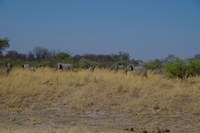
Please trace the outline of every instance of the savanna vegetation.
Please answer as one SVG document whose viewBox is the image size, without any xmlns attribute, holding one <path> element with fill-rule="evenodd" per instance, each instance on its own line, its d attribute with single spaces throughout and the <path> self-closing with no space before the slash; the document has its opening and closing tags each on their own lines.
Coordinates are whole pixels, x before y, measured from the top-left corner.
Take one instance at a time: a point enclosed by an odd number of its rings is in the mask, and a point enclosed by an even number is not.
<svg viewBox="0 0 200 133">
<path fill-rule="evenodd" d="M 113 54 L 107 55 L 103 54 L 99 55 L 95 54 L 73 55 L 69 52 L 63 51 L 49 50 L 45 48 L 40 47 L 36 47 L 32 50 L 27 53 L 22 53 L 18 52 L 15 50 L 10 50 L 3 54 L 3 51 L 10 46 L 9 43 L 9 39 L 7 38 L 0 39 L 0 65 L 1 67 L 5 66 L 5 64 L 9 62 L 13 64 L 15 66 L 19 67 L 23 64 L 30 64 L 34 67 L 42 66 L 53 67 L 58 63 L 68 63 L 72 64 L 76 68 L 88 68 L 88 66 L 91 66 L 101 68 L 114 69 L 116 65 L 122 65 L 126 67 L 129 65 L 136 65 L 134 66 L 140 65 L 145 66 L 147 70 L 153 71 L 157 69 L 162 69 L 165 74 L 172 78 L 176 78 L 185 79 L 191 77 L 198 76 L 200 73 L 200 58 L 199 54 L 195 55 L 193 58 L 183 59 L 177 57 L 173 55 L 169 55 L 169 56 L 163 59 L 158 59 L 147 61 L 146 62 L 138 59 L 131 58 L 128 52 L 120 52 L 117 54 Z"/>
<path fill-rule="evenodd" d="M 160 60 L 154 60 L 147 62 L 131 59 L 128 53 L 120 52 L 119 54 L 105 55 L 96 55 L 92 54 L 82 55 L 77 55 L 73 56 L 65 52 L 53 52 L 43 48 L 38 47 L 26 54 L 22 54 L 15 51 L 9 51 L 1 56 L 0 81 L 0 132 L 13 132 L 17 133 L 26 132 L 68 132 L 72 133 L 83 132 L 119 132 L 119 133 L 132 131 L 138 133 L 146 131 L 156 133 L 160 132 L 153 131 L 157 126 L 164 132 L 198 133 L 200 130 L 199 119 L 200 121 L 200 93 L 199 60 L 198 55 L 191 59 L 181 59 L 171 55 L 164 59 Z M 126 74 L 123 70 L 115 71 L 108 69 L 117 64 L 128 66 L 131 63 L 137 65 L 144 65 L 148 70 L 148 77 L 134 76 L 131 71 Z M 57 62 L 72 63 L 76 67 L 78 71 L 55 71 L 54 66 Z M 24 70 L 18 66 L 28 62 L 34 66 L 39 64 L 47 67 L 39 67 L 36 71 Z M 11 72 L 7 75 L 3 66 L 7 62 L 12 62 L 14 66 Z M 1 53 L 9 44 L 7 39 L 2 39 L 5 41 L 0 41 Z M 152 73 L 155 68 L 164 68 L 165 72 L 161 74 Z M 89 71 L 85 69 L 89 65 L 97 66 L 94 72 Z"/>
<path fill-rule="evenodd" d="M 199 106 L 200 96 L 200 78 L 196 77 L 190 78 L 186 80 L 170 79 L 164 75 L 148 73 L 148 78 L 134 76 L 129 72 L 126 76 L 123 71 L 115 72 L 111 72 L 106 69 L 97 69 L 93 72 L 83 70 L 76 72 L 67 71 L 67 72 L 56 71 L 50 68 L 40 68 L 35 72 L 18 68 L 14 68 L 8 76 L 0 76 L 0 96 L 1 106 L 0 110 L 1 116 L 1 126 L 8 124 L 12 130 L 20 131 L 32 129 L 44 132 L 49 128 L 50 131 L 67 131 L 73 129 L 77 129 L 73 132 L 82 132 L 82 128 L 88 132 L 120 132 L 129 127 L 133 127 L 137 132 L 144 128 L 149 131 L 153 130 L 154 127 L 167 128 L 175 132 L 179 132 L 185 130 L 197 131 L 200 129 L 198 125 L 200 110 Z M 175 125 L 184 126 L 186 121 L 189 127 L 175 127 Z M 23 125 L 24 129 L 18 128 L 18 125 Z M 2 132 L 7 129 L 2 128 Z"/>
</svg>

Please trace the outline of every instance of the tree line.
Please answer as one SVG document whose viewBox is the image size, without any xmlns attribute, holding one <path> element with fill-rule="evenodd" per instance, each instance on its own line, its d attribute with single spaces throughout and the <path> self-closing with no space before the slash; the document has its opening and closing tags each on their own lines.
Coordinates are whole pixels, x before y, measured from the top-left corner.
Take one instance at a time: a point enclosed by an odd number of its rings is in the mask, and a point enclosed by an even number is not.
<svg viewBox="0 0 200 133">
<path fill-rule="evenodd" d="M 131 64 L 132 65 L 141 65 L 145 66 L 148 70 L 152 70 L 160 68 L 164 68 L 166 72 L 170 77 L 187 78 L 191 76 L 195 76 L 200 74 L 200 54 L 196 54 L 193 58 L 183 59 L 177 57 L 173 55 L 168 55 L 166 58 L 162 59 L 158 59 L 152 60 L 145 62 L 141 60 L 134 59 L 130 57 L 129 53 L 125 52 L 120 52 L 116 54 L 93 54 L 73 55 L 69 52 L 62 51 L 50 50 L 46 48 L 40 47 L 36 47 L 32 50 L 31 50 L 27 53 L 21 53 L 15 50 L 10 50 L 3 54 L 3 51 L 10 46 L 8 38 L 0 38 L 0 64 L 1 66 L 5 64 L 7 62 L 12 62 L 15 66 L 19 66 L 24 63 L 29 63 L 33 65 L 38 65 L 45 66 L 54 67 L 56 63 L 68 63 L 73 64 L 74 67 L 81 68 L 86 68 L 89 66 L 93 66 L 101 68 L 111 68 L 117 65 L 122 65 L 127 66 Z"/>
<path fill-rule="evenodd" d="M 141 60 L 136 61 L 138 60 L 130 59 L 129 53 L 125 52 L 120 52 L 116 54 L 108 54 L 110 55 L 102 54 L 88 54 L 78 55 L 80 54 L 73 55 L 69 52 L 62 51 L 50 50 L 46 48 L 40 47 L 36 47 L 32 50 L 31 50 L 27 53 L 21 53 L 15 50 L 10 50 L 3 54 L 3 51 L 10 46 L 9 44 L 9 40 L 6 38 L 0 38 L 0 56 L 1 62 L 11 61 L 16 64 L 19 64 L 23 62 L 36 63 L 36 62 L 40 64 L 45 64 L 49 66 L 54 66 L 52 65 L 59 62 L 66 63 L 71 63 L 75 65 L 77 67 L 87 67 L 88 65 L 92 66 L 90 65 L 101 67 L 109 67 L 113 65 L 114 64 L 125 65 L 125 66 L 131 63 L 136 65 L 142 62 Z"/>
</svg>

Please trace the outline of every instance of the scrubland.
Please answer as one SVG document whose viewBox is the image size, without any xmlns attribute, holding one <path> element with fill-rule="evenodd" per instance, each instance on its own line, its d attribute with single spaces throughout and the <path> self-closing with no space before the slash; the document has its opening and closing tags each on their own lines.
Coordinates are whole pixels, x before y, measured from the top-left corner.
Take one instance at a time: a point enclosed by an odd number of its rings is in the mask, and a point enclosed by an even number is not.
<svg viewBox="0 0 200 133">
<path fill-rule="evenodd" d="M 1 68 L 0 83 L 0 132 L 81 132 L 129 132 L 123 129 L 133 127 L 135 132 L 139 132 L 142 130 L 152 131 L 154 127 L 165 128 L 170 130 L 170 132 L 192 133 L 193 132 L 198 133 L 200 130 L 200 77 L 195 77 L 185 80 L 175 79 L 171 79 L 165 76 L 166 75 L 148 73 L 148 78 L 135 76 L 130 73 L 126 74 L 122 71 L 117 72 L 104 69 L 97 69 L 93 72 L 85 70 L 79 70 L 76 72 L 67 71 L 63 72 L 48 68 L 40 68 L 35 71 L 25 70 L 18 68 L 14 68 L 7 76 Z"/>
</svg>

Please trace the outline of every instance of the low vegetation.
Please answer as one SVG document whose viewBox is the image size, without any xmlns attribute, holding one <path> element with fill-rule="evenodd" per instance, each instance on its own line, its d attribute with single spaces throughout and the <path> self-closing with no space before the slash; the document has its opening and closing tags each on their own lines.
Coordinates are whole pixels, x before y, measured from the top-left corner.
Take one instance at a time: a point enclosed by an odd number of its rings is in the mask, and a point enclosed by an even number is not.
<svg viewBox="0 0 200 133">
<path fill-rule="evenodd" d="M 179 111 L 199 113 L 198 102 L 200 96 L 199 89 L 200 86 L 199 77 L 191 78 L 187 80 L 183 81 L 176 79 L 169 79 L 162 75 L 154 75 L 150 73 L 148 74 L 148 78 L 139 77 L 135 77 L 129 73 L 126 76 L 123 71 L 117 73 L 98 69 L 93 73 L 83 70 L 76 72 L 63 72 L 55 71 L 54 69 L 44 68 L 39 69 L 35 72 L 27 70 L 23 70 L 16 68 L 7 76 L 1 75 L 0 80 L 0 88 L 1 102 L 5 104 L 7 108 L 16 108 L 20 109 L 27 108 L 35 109 L 40 108 L 46 108 L 55 104 L 59 104 L 66 108 L 65 112 L 81 112 L 94 111 L 117 112 L 139 112 L 145 110 L 150 110 L 156 108 L 166 111 Z M 185 103 L 181 104 L 186 98 L 190 104 Z"/>
<path fill-rule="evenodd" d="M 87 55 L 76 55 L 72 56 L 65 52 L 57 52 L 38 47 L 26 54 L 21 54 L 16 51 L 9 51 L 5 54 L 1 53 L 5 48 L 9 47 L 8 38 L 0 39 L 0 120 L 0 132 L 68 132 L 72 133 L 83 132 L 121 132 L 130 131 L 139 132 L 144 127 L 151 131 L 155 129 L 167 129 L 163 126 L 167 126 L 173 132 L 199 132 L 200 128 L 198 124 L 200 112 L 200 76 L 200 59 L 198 55 L 191 59 L 180 59 L 172 55 L 162 60 L 153 60 L 148 62 L 144 62 L 140 60 L 130 59 L 129 53 L 119 52 L 119 54 L 103 55 L 85 54 Z M 148 70 L 148 77 L 135 76 L 132 71 L 124 71 L 128 65 L 144 65 Z M 59 62 L 73 64 L 75 71 L 55 71 L 55 64 Z M 14 66 L 10 73 L 6 73 L 5 63 L 11 62 Z M 19 67 L 24 63 L 28 63 L 35 68 L 33 72 L 31 69 L 23 69 Z M 87 70 L 88 66 L 96 66 L 94 72 Z M 124 69 L 115 70 L 116 65 L 122 65 Z M 158 74 L 153 71 L 157 69 L 161 71 Z M 154 127 L 159 125 L 159 128 Z"/>
<path fill-rule="evenodd" d="M 60 110 L 59 115 L 76 114 L 86 114 L 99 113 L 112 115 L 127 114 L 132 114 L 132 117 L 142 114 L 154 114 L 156 113 L 164 115 L 174 115 L 178 113 L 188 113 L 194 115 L 199 115 L 200 113 L 199 103 L 200 99 L 200 77 L 191 77 L 186 80 L 170 79 L 164 75 L 158 74 L 155 75 L 148 71 L 148 78 L 141 77 L 132 75 L 132 73 L 125 74 L 124 71 L 120 71 L 116 72 L 105 69 L 97 69 L 93 72 L 81 69 L 77 72 L 65 71 L 67 72 L 56 71 L 50 68 L 38 68 L 35 72 L 28 70 L 23 70 L 20 68 L 14 68 L 8 75 L 4 74 L 0 75 L 0 104 L 1 108 L 0 111 L 2 115 L 20 114 L 29 110 L 35 111 L 53 109 Z M 92 128 L 91 132 L 95 132 Z M 71 127 L 70 129 L 75 130 Z"/>
<path fill-rule="evenodd" d="M 190 60 L 176 59 L 176 60 L 170 63 L 166 64 L 166 73 L 171 77 L 183 79 L 185 79 L 189 77 L 191 77 L 198 76 L 200 73 L 200 61 L 198 60 Z"/>
</svg>

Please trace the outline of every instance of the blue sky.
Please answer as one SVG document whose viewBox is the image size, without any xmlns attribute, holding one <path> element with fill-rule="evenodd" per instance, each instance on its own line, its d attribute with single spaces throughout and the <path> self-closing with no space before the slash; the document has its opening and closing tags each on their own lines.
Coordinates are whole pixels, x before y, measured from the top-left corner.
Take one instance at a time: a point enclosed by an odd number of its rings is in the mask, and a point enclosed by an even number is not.
<svg viewBox="0 0 200 133">
<path fill-rule="evenodd" d="M 11 46 L 8 50 L 16 50 L 20 52 L 25 53 L 37 46 L 40 46 L 45 48 L 71 52 L 73 54 L 82 54 L 87 53 L 106 54 L 117 53 L 120 51 L 128 52 L 132 58 L 146 60 L 158 58 L 163 58 L 171 54 L 184 58 L 192 57 L 196 54 L 200 54 L 200 0 L 0 0 L 0 38 L 9 37 Z"/>
</svg>

